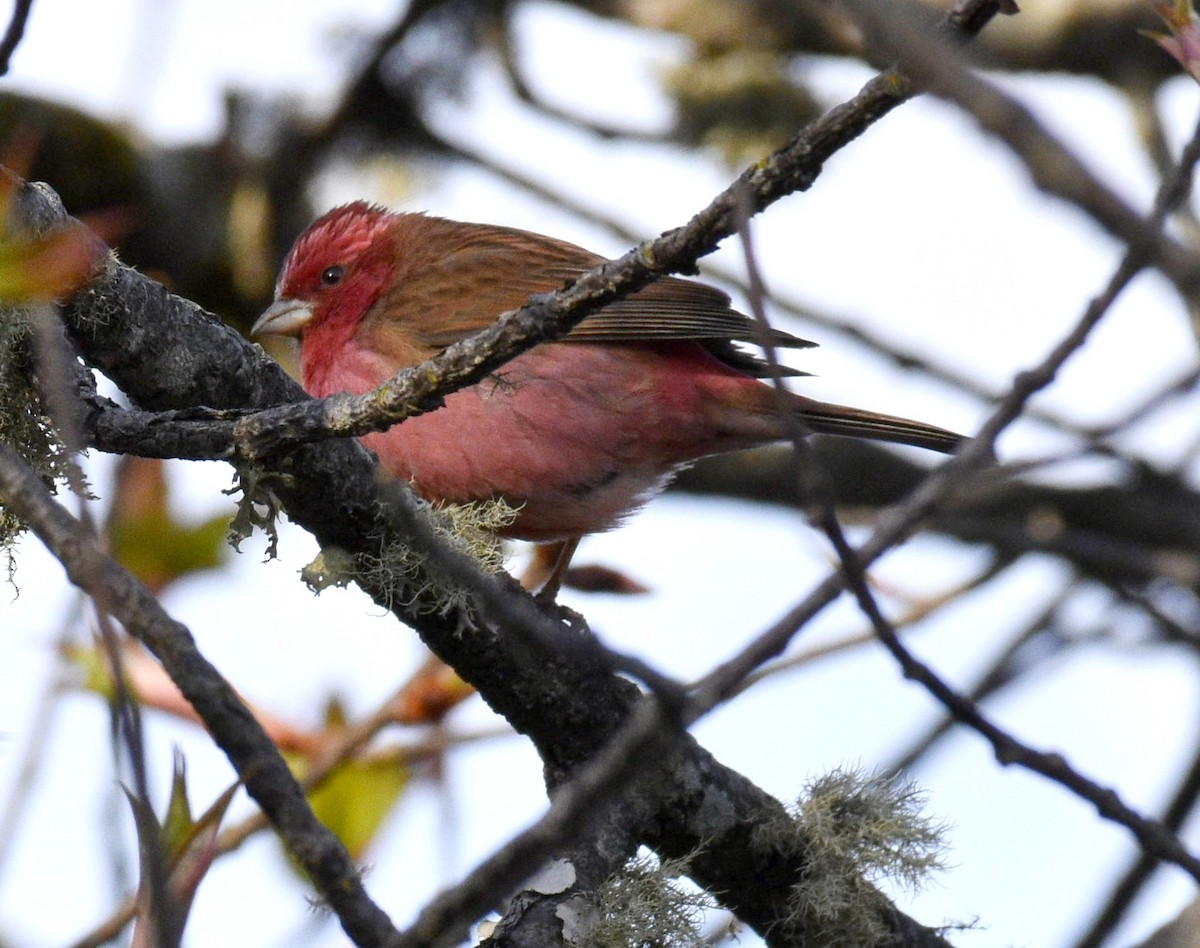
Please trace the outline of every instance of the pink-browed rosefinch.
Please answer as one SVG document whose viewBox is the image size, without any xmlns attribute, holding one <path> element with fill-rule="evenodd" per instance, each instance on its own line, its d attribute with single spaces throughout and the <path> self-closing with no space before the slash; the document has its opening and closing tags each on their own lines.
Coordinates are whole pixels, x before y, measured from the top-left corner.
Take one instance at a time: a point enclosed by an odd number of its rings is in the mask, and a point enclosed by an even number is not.
<svg viewBox="0 0 1200 948">
<path fill-rule="evenodd" d="M 585 318 L 565 339 L 535 347 L 502 367 L 493 378 L 447 396 L 443 407 L 363 438 L 386 472 L 431 501 L 463 503 L 499 497 L 520 510 L 505 536 L 559 545 L 568 555 L 581 535 L 610 529 L 658 493 L 678 468 L 707 455 L 743 449 L 789 437 L 792 427 L 780 411 L 780 394 L 763 380 L 766 364 L 737 348 L 735 342 L 756 340 L 753 322 L 730 307 L 727 294 L 695 281 L 665 277 Z M 313 396 L 367 392 L 388 378 L 491 324 L 502 313 L 522 306 L 530 294 L 555 290 L 603 259 L 562 240 L 511 228 L 390 212 L 362 201 L 331 210 L 299 237 L 283 265 L 273 302 L 251 331 L 298 336 L 304 385 Z M 786 408 L 806 431 L 907 444 L 944 452 L 954 451 L 961 437 L 928 424 L 786 394 Z M 799 348 L 812 344 L 777 330 L 771 333 L 774 346 Z"/>
</svg>

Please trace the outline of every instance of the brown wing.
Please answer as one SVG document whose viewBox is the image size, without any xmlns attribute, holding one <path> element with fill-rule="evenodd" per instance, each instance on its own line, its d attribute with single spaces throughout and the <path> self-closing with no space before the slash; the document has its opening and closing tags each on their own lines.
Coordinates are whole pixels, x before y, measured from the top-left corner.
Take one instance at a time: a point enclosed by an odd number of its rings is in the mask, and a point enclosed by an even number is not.
<svg viewBox="0 0 1200 948">
<path fill-rule="evenodd" d="M 482 224 L 467 224 L 414 215 L 396 257 L 401 262 L 395 283 L 376 309 L 381 312 L 421 314 L 405 328 L 422 348 L 437 351 L 486 327 L 503 312 L 521 307 L 531 294 L 555 291 L 605 259 L 570 243 L 527 231 Z M 665 277 L 585 318 L 563 341 L 572 342 L 630 342 L 660 340 L 690 340 L 701 342 L 728 365 L 761 376 L 767 368 L 762 361 L 738 349 L 733 342 L 759 343 L 758 329 L 751 319 L 731 308 L 727 293 L 691 280 Z M 807 348 L 816 344 L 782 331 L 770 330 L 770 345 L 783 348 Z"/>
</svg>

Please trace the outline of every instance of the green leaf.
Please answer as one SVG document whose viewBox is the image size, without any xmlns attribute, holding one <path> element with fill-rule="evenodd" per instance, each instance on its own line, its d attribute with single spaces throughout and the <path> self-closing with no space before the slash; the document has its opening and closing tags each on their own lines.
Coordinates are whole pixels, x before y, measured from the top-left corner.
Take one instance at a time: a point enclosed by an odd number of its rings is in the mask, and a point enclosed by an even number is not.
<svg viewBox="0 0 1200 948">
<path fill-rule="evenodd" d="M 408 783 L 411 775 L 404 752 L 398 750 L 344 762 L 316 789 L 309 793 L 309 801 L 320 821 L 336 834 L 356 861 L 360 859 L 367 849 Z"/>
</svg>

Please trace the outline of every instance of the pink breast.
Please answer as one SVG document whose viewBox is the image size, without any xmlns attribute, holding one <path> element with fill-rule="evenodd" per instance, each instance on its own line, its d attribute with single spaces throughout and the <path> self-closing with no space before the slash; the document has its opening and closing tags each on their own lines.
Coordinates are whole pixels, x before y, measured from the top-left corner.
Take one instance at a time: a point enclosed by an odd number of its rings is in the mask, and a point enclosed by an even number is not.
<svg viewBox="0 0 1200 948">
<path fill-rule="evenodd" d="M 485 382 L 448 396 L 444 407 L 361 439 L 379 456 L 382 467 L 390 476 L 409 482 L 429 500 L 459 503 L 499 496 L 522 509 L 511 535 L 527 539 L 546 540 L 608 529 L 655 494 L 679 465 L 720 448 L 707 419 L 705 374 L 717 382 L 748 382 L 694 345 L 673 346 L 549 344 L 517 358 Z M 361 350 L 338 361 L 325 376 L 307 379 L 314 394 L 368 390 L 382 380 L 384 369 Z"/>
</svg>

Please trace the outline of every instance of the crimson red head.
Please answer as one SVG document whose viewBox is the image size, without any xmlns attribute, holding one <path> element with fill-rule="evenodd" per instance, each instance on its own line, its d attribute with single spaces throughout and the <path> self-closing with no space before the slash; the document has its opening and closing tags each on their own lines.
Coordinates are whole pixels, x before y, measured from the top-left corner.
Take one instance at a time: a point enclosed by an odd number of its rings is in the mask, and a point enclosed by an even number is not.
<svg viewBox="0 0 1200 948">
<path fill-rule="evenodd" d="M 276 285 L 276 298 L 315 299 L 332 287 L 352 278 L 364 262 L 372 257 L 385 255 L 388 241 L 380 239 L 387 232 L 391 215 L 382 207 L 362 201 L 357 201 L 333 209 L 315 222 L 300 236 L 287 256 Z"/>
<path fill-rule="evenodd" d="M 256 323 L 251 331 L 300 336 L 315 322 L 338 320 L 353 325 L 360 321 L 388 281 L 394 257 L 390 232 L 396 217 L 383 208 L 361 200 L 335 208 L 319 219 L 300 236 L 286 258 L 276 285 L 275 302 Z"/>
</svg>

